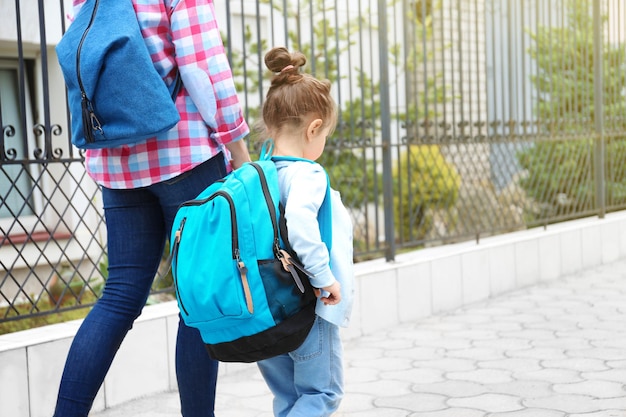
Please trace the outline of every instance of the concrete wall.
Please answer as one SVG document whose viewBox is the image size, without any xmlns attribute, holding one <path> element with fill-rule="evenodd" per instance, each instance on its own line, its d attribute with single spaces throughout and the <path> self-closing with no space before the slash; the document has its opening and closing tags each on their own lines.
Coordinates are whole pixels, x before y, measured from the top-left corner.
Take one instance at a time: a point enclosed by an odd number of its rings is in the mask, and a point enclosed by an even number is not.
<svg viewBox="0 0 626 417">
<path fill-rule="evenodd" d="M 566 276 L 588 268 L 615 261 L 626 256 L 626 211 L 609 215 L 604 219 L 590 218 L 563 223 L 539 229 L 517 232 L 481 240 L 479 244 L 469 242 L 426 249 L 400 255 L 394 263 L 377 260 L 356 264 L 357 297 L 351 327 L 345 330 L 344 337 L 348 339 L 366 335 L 378 329 L 444 312 L 513 290 Z M 0 416 L 23 417 L 51 417 L 64 361 L 72 339 L 80 323 L 70 322 L 21 332 L 0 336 Z M 146 395 L 176 389 L 174 366 L 174 343 L 177 325 L 177 306 L 174 302 L 147 307 L 123 343 L 94 405 L 94 410 L 100 410 Z M 251 364 L 222 364 L 221 374 L 240 371 Z"/>
</svg>

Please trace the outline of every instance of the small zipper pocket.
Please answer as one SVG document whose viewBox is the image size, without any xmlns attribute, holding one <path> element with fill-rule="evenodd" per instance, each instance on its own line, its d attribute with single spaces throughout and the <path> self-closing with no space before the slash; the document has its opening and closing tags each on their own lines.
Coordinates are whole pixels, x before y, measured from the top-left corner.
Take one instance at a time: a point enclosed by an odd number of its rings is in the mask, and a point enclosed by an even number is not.
<svg viewBox="0 0 626 417">
<path fill-rule="evenodd" d="M 231 235 L 232 239 L 231 254 L 233 260 L 236 264 L 239 271 L 240 278 L 248 312 L 252 314 L 254 310 L 254 306 L 247 276 L 248 270 L 240 255 L 239 244 L 237 229 L 237 219 L 236 212 L 232 198 L 229 194 L 223 191 L 217 191 L 209 197 L 202 199 L 188 201 L 182 204 L 181 207 L 198 206 L 205 204 L 218 197 L 224 198 L 227 202 L 229 207 L 231 218 Z M 177 257 L 184 224 L 181 220 L 181 225 L 176 234 L 176 239 L 175 248 Z M 188 311 L 184 308 L 184 304 L 176 282 L 177 294 L 181 307 L 186 315 L 189 315 Z M 173 276 L 178 276 L 174 272 Z"/>
</svg>

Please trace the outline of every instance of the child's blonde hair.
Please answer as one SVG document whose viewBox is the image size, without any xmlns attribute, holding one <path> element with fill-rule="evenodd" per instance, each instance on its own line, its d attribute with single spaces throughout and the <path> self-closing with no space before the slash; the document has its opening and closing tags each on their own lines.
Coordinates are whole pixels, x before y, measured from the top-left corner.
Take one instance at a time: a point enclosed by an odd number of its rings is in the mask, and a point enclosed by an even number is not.
<svg viewBox="0 0 626 417">
<path fill-rule="evenodd" d="M 336 105 L 330 93 L 331 83 L 327 80 L 320 80 L 309 74 L 300 72 L 300 68 L 306 64 L 306 57 L 300 52 L 290 53 L 285 47 L 274 47 L 265 56 L 265 63 L 268 69 L 274 73 L 262 110 L 263 119 L 266 129 L 276 132 L 284 127 L 302 128 L 312 117 L 322 119 L 324 127 L 331 126 L 331 133 L 337 123 L 337 112 Z"/>
</svg>

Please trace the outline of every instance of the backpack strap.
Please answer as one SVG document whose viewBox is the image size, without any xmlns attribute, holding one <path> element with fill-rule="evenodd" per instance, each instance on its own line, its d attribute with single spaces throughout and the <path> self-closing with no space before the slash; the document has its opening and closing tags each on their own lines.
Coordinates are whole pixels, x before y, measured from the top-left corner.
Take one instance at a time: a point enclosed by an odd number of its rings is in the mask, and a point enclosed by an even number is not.
<svg viewBox="0 0 626 417">
<path fill-rule="evenodd" d="M 326 171 L 324 170 L 327 180 L 326 194 L 318 213 L 318 220 L 322 241 L 326 244 L 329 254 L 332 248 L 332 212 L 330 188 L 330 180 Z M 272 156 L 274 145 L 273 139 L 268 139 L 263 143 L 259 160 L 271 160 L 275 162 L 280 161 L 302 161 L 312 163 L 316 163 L 316 162 L 308 159 L 289 156 Z M 281 219 L 284 218 L 282 211 L 281 213 Z M 286 235 L 283 241 L 286 242 Z"/>
<path fill-rule="evenodd" d="M 271 139 L 267 139 L 263 142 L 262 147 L 260 153 L 259 160 L 271 160 L 271 156 L 274 148 L 274 141 Z"/>
<path fill-rule="evenodd" d="M 172 100 L 175 102 L 179 92 L 180 92 L 182 85 L 182 78 L 180 74 L 180 72 L 177 67 L 176 72 L 176 76 L 174 82 L 167 88 L 170 92 Z"/>
</svg>

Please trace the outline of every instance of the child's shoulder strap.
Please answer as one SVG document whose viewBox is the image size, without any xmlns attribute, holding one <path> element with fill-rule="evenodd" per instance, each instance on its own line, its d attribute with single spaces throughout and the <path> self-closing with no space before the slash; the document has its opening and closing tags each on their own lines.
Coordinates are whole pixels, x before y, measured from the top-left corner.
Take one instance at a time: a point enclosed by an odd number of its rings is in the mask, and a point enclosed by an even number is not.
<svg viewBox="0 0 626 417">
<path fill-rule="evenodd" d="M 321 237 L 330 252 L 332 247 L 332 212 L 330 186 L 330 180 L 328 174 L 324 168 L 316 162 L 308 159 L 289 156 L 271 156 L 274 144 L 272 140 L 266 140 L 263 144 L 260 155 L 260 160 L 271 160 L 275 162 L 282 161 L 301 161 L 319 165 L 326 175 L 327 183 L 325 196 L 318 213 L 318 222 L 319 224 Z"/>
</svg>

